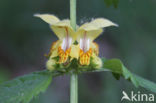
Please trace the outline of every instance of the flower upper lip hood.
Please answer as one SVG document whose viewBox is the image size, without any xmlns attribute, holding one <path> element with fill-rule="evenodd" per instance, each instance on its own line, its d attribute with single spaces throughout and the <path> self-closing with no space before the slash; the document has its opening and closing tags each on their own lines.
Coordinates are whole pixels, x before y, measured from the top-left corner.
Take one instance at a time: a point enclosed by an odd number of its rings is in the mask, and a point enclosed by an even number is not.
<svg viewBox="0 0 156 103">
<path fill-rule="evenodd" d="M 75 37 L 77 36 L 72 34 L 76 34 L 75 33 L 70 24 L 70 20 L 66 19 L 65 20 L 61 20 L 55 16 L 50 14 L 36 14 L 33 16 L 41 18 L 43 20 L 47 23 L 51 25 L 50 26 L 53 31 L 57 36 L 59 39 L 60 40 L 61 40 L 67 35 L 65 34 L 70 34 L 68 35 L 74 39 L 73 41 L 77 38 Z"/>
<path fill-rule="evenodd" d="M 88 36 L 91 40 L 92 41 L 98 37 L 103 31 L 103 28 L 111 26 L 117 26 L 118 28 L 118 25 L 114 23 L 107 19 L 102 18 L 98 18 L 94 20 L 89 23 L 86 23 L 79 27 L 77 31 L 77 37 L 78 35 L 77 39 L 79 42 L 79 40 L 82 36 L 85 31 L 87 32 Z"/>
</svg>

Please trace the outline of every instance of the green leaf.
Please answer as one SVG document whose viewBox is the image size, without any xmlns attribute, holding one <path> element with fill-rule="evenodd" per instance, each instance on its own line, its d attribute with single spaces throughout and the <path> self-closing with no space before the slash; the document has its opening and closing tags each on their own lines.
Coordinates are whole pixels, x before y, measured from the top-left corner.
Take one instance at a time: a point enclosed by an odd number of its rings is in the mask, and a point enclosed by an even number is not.
<svg viewBox="0 0 156 103">
<path fill-rule="evenodd" d="M 118 73 L 121 74 L 122 72 L 122 64 L 120 60 L 116 59 L 112 59 L 110 60 L 105 60 L 104 63 L 103 67 L 108 69 L 114 72 L 114 73 Z"/>
<path fill-rule="evenodd" d="M 38 71 L 40 72 L 36 72 L 20 77 L 19 77 L 13 80 L 0 84 L 0 103 L 26 103 L 30 102 L 31 99 L 36 96 L 41 92 L 45 91 L 51 82 L 52 78 L 52 73 L 51 73 L 48 71 Z"/>
<path fill-rule="evenodd" d="M 146 88 L 146 89 L 154 92 L 155 94 L 156 92 L 156 83 L 154 83 L 148 80 L 134 74 L 133 75 L 136 79 L 141 87 Z"/>
<path fill-rule="evenodd" d="M 103 61 L 103 68 L 101 69 L 99 70 L 102 71 L 102 69 L 103 69 L 105 72 L 107 68 L 108 71 L 111 71 L 115 77 L 115 78 L 119 79 L 120 76 L 122 76 L 126 79 L 131 81 L 136 87 L 140 87 L 139 86 L 147 89 L 148 90 L 152 91 L 152 92 L 156 93 L 156 83 L 154 83 L 141 77 L 136 75 L 136 74 L 131 73 L 123 64 L 119 59 L 109 59 L 111 60 L 102 59 Z"/>
<path fill-rule="evenodd" d="M 128 71 L 128 70 L 119 59 L 113 59 L 109 60 L 106 60 L 104 63 L 103 67 L 108 69 L 112 72 L 113 72 L 115 76 L 115 74 L 118 75 L 122 75 L 125 79 L 130 80 L 137 88 L 138 86 L 138 84 L 136 78 L 131 74 L 132 73 Z"/>
<path fill-rule="evenodd" d="M 118 81 L 120 79 L 121 75 L 116 73 L 111 72 L 113 73 L 112 74 Z"/>
<path fill-rule="evenodd" d="M 116 8 L 117 8 L 119 1 L 120 0 L 104 0 L 104 1 L 108 7 L 112 5 Z"/>
</svg>

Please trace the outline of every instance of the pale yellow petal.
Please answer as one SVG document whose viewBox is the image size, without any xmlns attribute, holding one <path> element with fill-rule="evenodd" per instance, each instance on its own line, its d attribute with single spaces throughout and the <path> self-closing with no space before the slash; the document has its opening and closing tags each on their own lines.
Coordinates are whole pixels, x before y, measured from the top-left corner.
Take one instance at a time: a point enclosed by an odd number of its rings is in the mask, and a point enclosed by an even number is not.
<svg viewBox="0 0 156 103">
<path fill-rule="evenodd" d="M 104 26 L 105 27 L 112 26 L 118 26 L 118 25 L 114 23 L 107 19 L 101 18 L 97 18 L 99 19 L 96 19 L 90 22 L 91 23 L 86 23 L 79 27 L 79 29 L 77 31 L 77 39 L 79 42 L 80 38 L 82 38 L 83 37 L 85 32 L 86 32 L 88 39 L 89 37 L 91 41 L 92 41 L 98 37 L 103 31 Z"/>
<path fill-rule="evenodd" d="M 64 20 L 62 20 L 58 22 L 55 24 L 54 25 L 54 26 L 63 27 L 67 27 L 72 28 L 70 25 L 70 20 L 66 19 Z"/>
<path fill-rule="evenodd" d="M 92 41 L 98 37 L 103 31 L 103 29 L 99 29 L 97 30 L 87 31 L 81 30 L 77 32 L 77 40 L 79 41 L 81 37 L 82 39 L 86 31 L 87 38 L 88 38 Z"/>
<path fill-rule="evenodd" d="M 79 30 L 84 29 L 85 31 L 89 31 L 96 30 L 110 26 L 118 26 L 118 25 L 114 23 L 107 19 L 102 18 L 98 18 L 94 20 L 89 23 L 86 23 L 79 28 Z"/>
<path fill-rule="evenodd" d="M 78 59 L 79 57 L 79 52 L 80 50 L 79 45 L 71 45 L 71 50 L 70 54 L 71 60 L 75 58 Z"/>
<path fill-rule="evenodd" d="M 67 36 L 67 35 L 71 37 L 73 40 L 74 42 L 76 38 L 75 32 L 70 25 L 70 21 L 68 20 L 62 20 L 62 21 L 55 23 L 57 24 L 51 25 L 51 28 L 60 40 L 61 40 Z"/>
<path fill-rule="evenodd" d="M 99 55 L 99 45 L 97 43 L 93 42 L 91 42 L 90 46 L 92 49 L 94 54 L 97 56 Z"/>
<path fill-rule="evenodd" d="M 56 49 L 54 49 L 50 57 L 51 58 L 57 57 L 58 55 L 58 50 Z"/>
<path fill-rule="evenodd" d="M 59 40 L 57 41 L 52 45 L 51 49 L 51 53 L 50 58 L 53 58 L 58 56 L 58 47 L 61 46 L 62 41 Z"/>
<path fill-rule="evenodd" d="M 60 21 L 56 16 L 49 14 L 36 14 L 33 16 L 41 18 L 42 20 L 51 25 L 55 24 Z"/>
<path fill-rule="evenodd" d="M 70 20 L 64 20 L 60 21 L 56 16 L 48 14 L 37 14 L 33 16 L 35 16 L 41 18 L 41 19 L 49 24 L 50 24 L 50 28 L 53 30 L 57 37 L 61 40 L 67 36 L 67 34 L 72 38 L 73 42 L 75 41 L 76 37 L 75 33 L 70 24 Z"/>
</svg>

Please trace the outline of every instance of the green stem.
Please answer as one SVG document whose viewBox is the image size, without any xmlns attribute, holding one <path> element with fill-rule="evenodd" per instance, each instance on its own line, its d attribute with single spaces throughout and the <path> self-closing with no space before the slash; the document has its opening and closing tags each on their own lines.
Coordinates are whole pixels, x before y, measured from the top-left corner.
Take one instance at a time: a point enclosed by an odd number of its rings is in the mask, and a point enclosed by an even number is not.
<svg viewBox="0 0 156 103">
<path fill-rule="evenodd" d="M 78 75 L 74 73 L 71 74 L 70 85 L 70 103 L 78 103 Z M 76 32 L 76 0 L 70 0 L 70 22 L 72 27 Z"/>
<path fill-rule="evenodd" d="M 76 0 L 70 0 L 70 22 L 72 27 L 76 32 Z"/>
<path fill-rule="evenodd" d="M 78 103 L 78 75 L 76 74 L 71 74 L 70 87 L 70 103 Z"/>
</svg>

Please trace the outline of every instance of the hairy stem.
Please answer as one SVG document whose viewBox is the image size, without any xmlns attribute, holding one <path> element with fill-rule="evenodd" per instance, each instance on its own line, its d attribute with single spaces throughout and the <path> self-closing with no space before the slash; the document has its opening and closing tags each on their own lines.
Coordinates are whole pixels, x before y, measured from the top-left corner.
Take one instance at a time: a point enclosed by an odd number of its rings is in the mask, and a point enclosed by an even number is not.
<svg viewBox="0 0 156 103">
<path fill-rule="evenodd" d="M 78 75 L 74 73 L 71 74 L 70 85 L 70 103 L 78 103 Z M 70 22 L 72 27 L 76 32 L 76 0 L 70 0 Z"/>
</svg>

